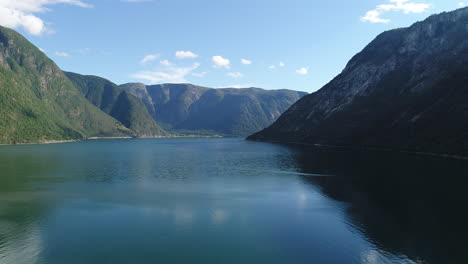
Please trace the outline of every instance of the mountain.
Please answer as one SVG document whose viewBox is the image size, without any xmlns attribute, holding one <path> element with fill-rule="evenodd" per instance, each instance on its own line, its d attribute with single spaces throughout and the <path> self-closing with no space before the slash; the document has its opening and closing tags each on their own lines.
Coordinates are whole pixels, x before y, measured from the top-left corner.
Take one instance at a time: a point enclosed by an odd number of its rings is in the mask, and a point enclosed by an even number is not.
<svg viewBox="0 0 468 264">
<path fill-rule="evenodd" d="M 273 125 L 249 137 L 250 140 L 305 143 L 361 147 L 378 147 L 402 150 L 459 154 L 468 155 L 468 7 L 451 12 L 432 16 L 407 28 L 392 30 L 381 34 L 350 61 L 341 74 L 318 91 L 303 98 L 286 111 Z"/>
<path fill-rule="evenodd" d="M 83 75 L 69 72 L 65 72 L 66 75 L 89 101 L 106 113 L 118 120 L 125 126 L 135 132 L 136 135 L 141 137 L 164 136 L 169 134 L 159 127 L 149 114 L 144 104 L 137 98 L 110 81 L 100 77 L 95 76 Z"/>
<path fill-rule="evenodd" d="M 307 93 L 285 90 L 270 91 L 257 88 L 237 89 L 232 88 L 218 89 L 197 86 L 189 84 L 165 84 L 148 86 L 138 83 L 121 84 L 121 87 L 141 99 L 154 119 L 165 128 L 180 131 L 206 131 L 226 135 L 247 135 L 265 128 L 273 122 L 289 107 Z"/>
<path fill-rule="evenodd" d="M 81 139 L 94 136 L 130 136 L 134 133 L 112 117 L 106 114 L 86 100 L 73 84 L 57 66 L 54 62 L 17 32 L 0 26 L 0 143 L 4 144 L 13 143 L 24 143 L 39 142 L 51 140 L 60 140 Z"/>
</svg>

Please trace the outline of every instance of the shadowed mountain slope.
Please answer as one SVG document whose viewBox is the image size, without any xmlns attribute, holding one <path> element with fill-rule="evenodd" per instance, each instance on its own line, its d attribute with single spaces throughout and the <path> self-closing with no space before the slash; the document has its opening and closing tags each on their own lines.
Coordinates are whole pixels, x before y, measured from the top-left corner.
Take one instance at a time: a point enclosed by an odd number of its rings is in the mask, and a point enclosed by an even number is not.
<svg viewBox="0 0 468 264">
<path fill-rule="evenodd" d="M 147 86 L 139 83 L 128 83 L 120 86 L 142 100 L 149 112 L 157 122 L 166 128 L 177 130 L 203 130 L 226 135 L 247 135 L 260 130 L 271 124 L 290 106 L 307 93 L 288 90 L 265 90 L 257 88 L 237 89 L 232 88 L 218 89 L 197 86 L 189 84 L 167 84 Z"/>
<path fill-rule="evenodd" d="M 378 147 L 402 150 L 447 153 L 468 155 L 468 7 L 451 12 L 432 16 L 407 28 L 392 30 L 381 34 L 350 61 L 340 75 L 318 91 L 301 99 L 288 110 L 272 125 L 264 130 L 249 137 L 252 140 L 337 145 L 359 147 Z"/>
<path fill-rule="evenodd" d="M 135 132 L 137 136 L 149 137 L 156 136 L 165 136 L 169 134 L 158 126 L 149 114 L 144 104 L 137 98 L 113 83 L 103 78 L 95 76 L 84 75 L 68 72 L 64 72 L 67 76 L 89 101 L 106 113 L 110 115 L 119 121 L 128 128 Z"/>
</svg>

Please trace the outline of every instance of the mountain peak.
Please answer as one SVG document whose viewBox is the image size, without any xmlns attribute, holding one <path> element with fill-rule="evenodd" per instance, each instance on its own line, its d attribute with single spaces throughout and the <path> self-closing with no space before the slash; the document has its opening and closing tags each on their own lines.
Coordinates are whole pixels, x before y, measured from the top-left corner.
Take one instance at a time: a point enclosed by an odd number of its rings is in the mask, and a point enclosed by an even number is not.
<svg viewBox="0 0 468 264">
<path fill-rule="evenodd" d="M 207 131 L 218 134 L 244 136 L 259 130 L 269 125 L 290 106 L 306 93 L 286 90 L 271 91 L 258 88 L 237 89 L 233 88 L 214 89 L 190 84 L 162 84 L 146 86 L 131 83 L 122 85 L 123 88 L 142 100 L 153 118 L 166 128 L 181 131 Z"/>
<path fill-rule="evenodd" d="M 293 106 L 270 127 L 248 138 L 251 139 L 280 141 L 287 142 L 294 141 L 318 144 L 380 147 L 420 151 L 459 153 L 468 151 L 461 146 L 460 142 L 467 142 L 466 133 L 468 126 L 465 121 L 468 111 L 465 103 L 468 98 L 468 19 L 468 7 L 454 11 L 432 16 L 409 27 L 384 32 L 350 60 L 343 72 L 318 91 L 305 97 Z"/>
<path fill-rule="evenodd" d="M 19 143 L 38 142 L 50 140 L 79 139 L 97 136 L 133 136 L 132 132 L 116 120 L 109 116 L 87 101 L 54 62 L 17 32 L 0 26 L 0 84 L 1 90 L 0 99 L 0 126 L 2 130 L 0 137 L 0 143 Z"/>
</svg>

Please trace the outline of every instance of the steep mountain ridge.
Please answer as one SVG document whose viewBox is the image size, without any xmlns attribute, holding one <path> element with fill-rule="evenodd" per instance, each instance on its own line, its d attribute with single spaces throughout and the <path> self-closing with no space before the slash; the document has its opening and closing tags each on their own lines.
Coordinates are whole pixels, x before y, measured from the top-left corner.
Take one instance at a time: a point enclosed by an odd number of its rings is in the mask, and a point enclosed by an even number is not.
<svg viewBox="0 0 468 264">
<path fill-rule="evenodd" d="M 75 85 L 89 101 L 106 113 L 115 118 L 128 128 L 135 132 L 136 136 L 143 137 L 165 136 L 170 135 L 156 124 L 156 123 L 149 114 L 144 104 L 137 98 L 110 81 L 97 76 L 83 75 L 77 74 L 77 73 L 65 72 L 66 75 Z"/>
<path fill-rule="evenodd" d="M 60 140 L 81 139 L 94 136 L 132 136 L 133 132 L 126 128 L 116 120 L 109 116 L 87 101 L 54 62 L 50 59 L 36 47 L 18 33 L 9 29 L 0 26 L 0 143 L 8 144 L 13 143 L 29 143 L 53 140 Z"/>
<path fill-rule="evenodd" d="M 289 109 L 272 125 L 264 130 L 249 137 L 253 140 L 353 146 L 361 147 L 366 146 L 419 151 L 468 154 L 468 95 L 468 7 L 454 11 L 432 16 L 407 28 L 392 30 L 381 34 L 358 54 L 351 59 L 342 73 L 318 91 L 301 99 Z"/>
<path fill-rule="evenodd" d="M 288 90 L 279 90 L 273 91 L 256 88 L 237 89 L 231 88 L 216 89 L 187 84 L 165 84 L 148 86 L 138 83 L 128 83 L 120 86 L 142 100 L 149 112 L 157 122 L 166 128 L 175 130 L 208 131 L 225 135 L 247 135 L 264 128 L 273 122 L 290 106 L 307 93 Z"/>
</svg>

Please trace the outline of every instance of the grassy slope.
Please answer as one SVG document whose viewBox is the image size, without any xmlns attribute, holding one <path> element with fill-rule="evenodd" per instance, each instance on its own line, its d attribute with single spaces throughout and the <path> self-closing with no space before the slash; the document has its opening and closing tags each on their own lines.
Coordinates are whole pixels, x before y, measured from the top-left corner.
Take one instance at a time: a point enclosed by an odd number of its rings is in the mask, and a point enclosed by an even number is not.
<svg viewBox="0 0 468 264">
<path fill-rule="evenodd" d="M 59 140 L 80 139 L 93 136 L 123 136 L 134 135 L 131 131 L 87 101 L 57 66 L 38 49 L 18 33 L 0 26 L 0 143 L 27 143 L 51 140 Z"/>
<path fill-rule="evenodd" d="M 87 76 L 69 72 L 64 72 L 67 76 L 90 102 L 97 106 L 102 110 L 118 120 L 124 125 L 135 132 L 137 136 L 165 136 L 169 134 L 159 127 L 149 114 L 143 103 L 135 97 L 115 84 L 105 79 L 95 76 Z"/>
</svg>

